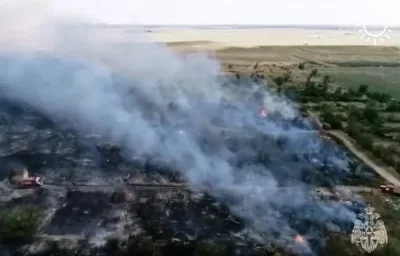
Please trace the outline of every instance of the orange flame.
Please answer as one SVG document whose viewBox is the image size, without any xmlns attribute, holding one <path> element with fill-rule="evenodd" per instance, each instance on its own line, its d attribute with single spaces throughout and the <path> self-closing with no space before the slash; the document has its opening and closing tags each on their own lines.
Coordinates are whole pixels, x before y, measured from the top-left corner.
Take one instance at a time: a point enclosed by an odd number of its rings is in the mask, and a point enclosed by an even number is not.
<svg viewBox="0 0 400 256">
<path fill-rule="evenodd" d="M 295 237 L 295 243 L 298 244 L 304 244 L 305 243 L 305 239 L 302 237 L 304 236 L 298 235 Z"/>
<path fill-rule="evenodd" d="M 263 117 L 267 117 L 268 113 L 266 109 L 264 107 L 261 111 L 260 116 Z"/>
</svg>

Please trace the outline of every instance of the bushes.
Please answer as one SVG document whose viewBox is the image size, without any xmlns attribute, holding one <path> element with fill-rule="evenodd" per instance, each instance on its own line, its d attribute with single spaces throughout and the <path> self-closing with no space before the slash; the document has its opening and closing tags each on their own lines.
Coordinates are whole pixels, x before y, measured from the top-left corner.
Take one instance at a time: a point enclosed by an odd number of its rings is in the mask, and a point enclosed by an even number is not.
<svg viewBox="0 0 400 256">
<path fill-rule="evenodd" d="M 394 101 L 389 102 L 385 110 L 387 112 L 396 112 L 400 111 L 400 102 L 396 100 L 392 100 Z"/>
<path fill-rule="evenodd" d="M 397 239 L 393 237 L 389 237 L 388 242 L 386 245 L 379 245 L 377 249 L 371 252 L 370 256 L 395 256 L 400 255 L 400 241 Z"/>
<path fill-rule="evenodd" d="M 324 111 L 321 115 L 322 119 L 327 123 L 329 123 L 332 129 L 342 129 L 342 125 L 341 118 L 340 116 L 333 113 L 329 111 Z"/>
<path fill-rule="evenodd" d="M 274 80 L 275 83 L 279 86 L 283 85 L 284 81 L 284 78 L 280 76 L 278 78 L 277 76 Z"/>
<path fill-rule="evenodd" d="M 23 208 L 17 209 L 5 215 L 1 222 L 0 227 L 0 236 L 1 240 L 7 243 L 17 244 L 30 242 L 35 236 L 38 231 L 43 215 L 42 209 L 35 207 L 29 206 Z"/>
<path fill-rule="evenodd" d="M 196 246 L 194 254 L 196 256 L 223 256 L 227 255 L 227 250 L 225 245 L 223 245 L 217 244 L 211 241 L 202 241 L 204 242 L 199 242 Z"/>
</svg>

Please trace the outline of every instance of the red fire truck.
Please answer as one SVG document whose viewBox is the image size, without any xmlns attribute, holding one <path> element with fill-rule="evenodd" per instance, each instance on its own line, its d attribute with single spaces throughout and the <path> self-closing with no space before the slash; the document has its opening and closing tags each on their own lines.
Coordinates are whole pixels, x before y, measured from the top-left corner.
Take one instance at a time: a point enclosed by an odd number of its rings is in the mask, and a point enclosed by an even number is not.
<svg viewBox="0 0 400 256">
<path fill-rule="evenodd" d="M 24 178 L 21 183 L 20 186 L 21 189 L 26 189 L 39 187 L 43 185 L 43 182 L 41 178 L 39 177 L 27 177 L 29 178 Z"/>
<path fill-rule="evenodd" d="M 400 195 L 400 187 L 397 187 L 393 185 L 380 185 L 380 189 L 383 193 L 387 193 L 396 195 Z"/>
</svg>

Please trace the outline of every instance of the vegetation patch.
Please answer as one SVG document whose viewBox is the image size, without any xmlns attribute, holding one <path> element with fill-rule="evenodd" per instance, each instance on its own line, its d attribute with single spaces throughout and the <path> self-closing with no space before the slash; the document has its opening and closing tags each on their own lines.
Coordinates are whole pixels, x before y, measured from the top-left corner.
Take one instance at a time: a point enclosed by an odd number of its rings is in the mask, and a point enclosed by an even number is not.
<svg viewBox="0 0 400 256">
<path fill-rule="evenodd" d="M 26 243 L 31 242 L 39 230 L 39 229 L 43 215 L 43 211 L 39 208 L 31 206 L 28 206 L 16 209 L 6 214 L 2 219 L 0 225 L 0 237 L 2 241 L 6 244 L 22 244 Z"/>
</svg>

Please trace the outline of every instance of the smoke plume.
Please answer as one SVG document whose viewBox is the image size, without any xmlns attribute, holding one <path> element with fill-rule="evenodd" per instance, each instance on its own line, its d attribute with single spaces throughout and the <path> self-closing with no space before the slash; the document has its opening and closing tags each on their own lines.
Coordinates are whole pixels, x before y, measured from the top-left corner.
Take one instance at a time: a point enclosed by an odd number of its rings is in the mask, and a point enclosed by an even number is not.
<svg viewBox="0 0 400 256">
<path fill-rule="evenodd" d="M 65 17 L 44 1 L 11 1 L 1 6 L 0 21 L 0 30 L 8 32 L 0 34 L 0 90 L 4 98 L 29 105 L 54 118 L 66 122 L 82 132 L 102 134 L 121 145 L 129 156 L 137 155 L 162 158 L 182 172 L 189 185 L 205 185 L 208 192 L 228 204 L 234 212 L 244 218 L 250 226 L 261 232 L 273 234 L 279 242 L 290 244 L 298 233 L 291 218 L 318 222 L 322 224 L 343 220 L 352 221 L 354 214 L 339 204 L 318 203 L 309 199 L 308 188 L 302 176 L 318 171 L 306 160 L 293 161 L 292 154 L 317 156 L 333 163 L 344 162 L 335 150 L 326 150 L 318 135 L 307 132 L 290 124 L 286 125 L 273 118 L 261 121 L 258 112 L 263 107 L 283 118 L 292 119 L 298 115 L 296 109 L 283 99 L 274 95 L 265 88 L 252 82 L 242 85 L 233 84 L 228 78 L 222 77 L 219 62 L 212 56 L 201 53 L 184 54 L 175 52 L 165 45 L 151 43 L 140 30 L 132 27 L 108 29 L 84 24 L 74 16 Z M 220 137 L 220 132 L 216 127 L 228 128 L 228 136 L 240 138 L 234 147 Z M 265 164 L 254 162 L 262 150 L 271 156 Z M 278 138 L 282 136 L 286 138 L 284 150 L 279 149 L 271 138 Z M 262 136 L 253 144 L 245 144 L 246 136 Z M 291 190 L 279 191 L 281 185 L 294 186 Z M 339 171 L 327 175 L 334 177 L 343 174 Z"/>
</svg>

